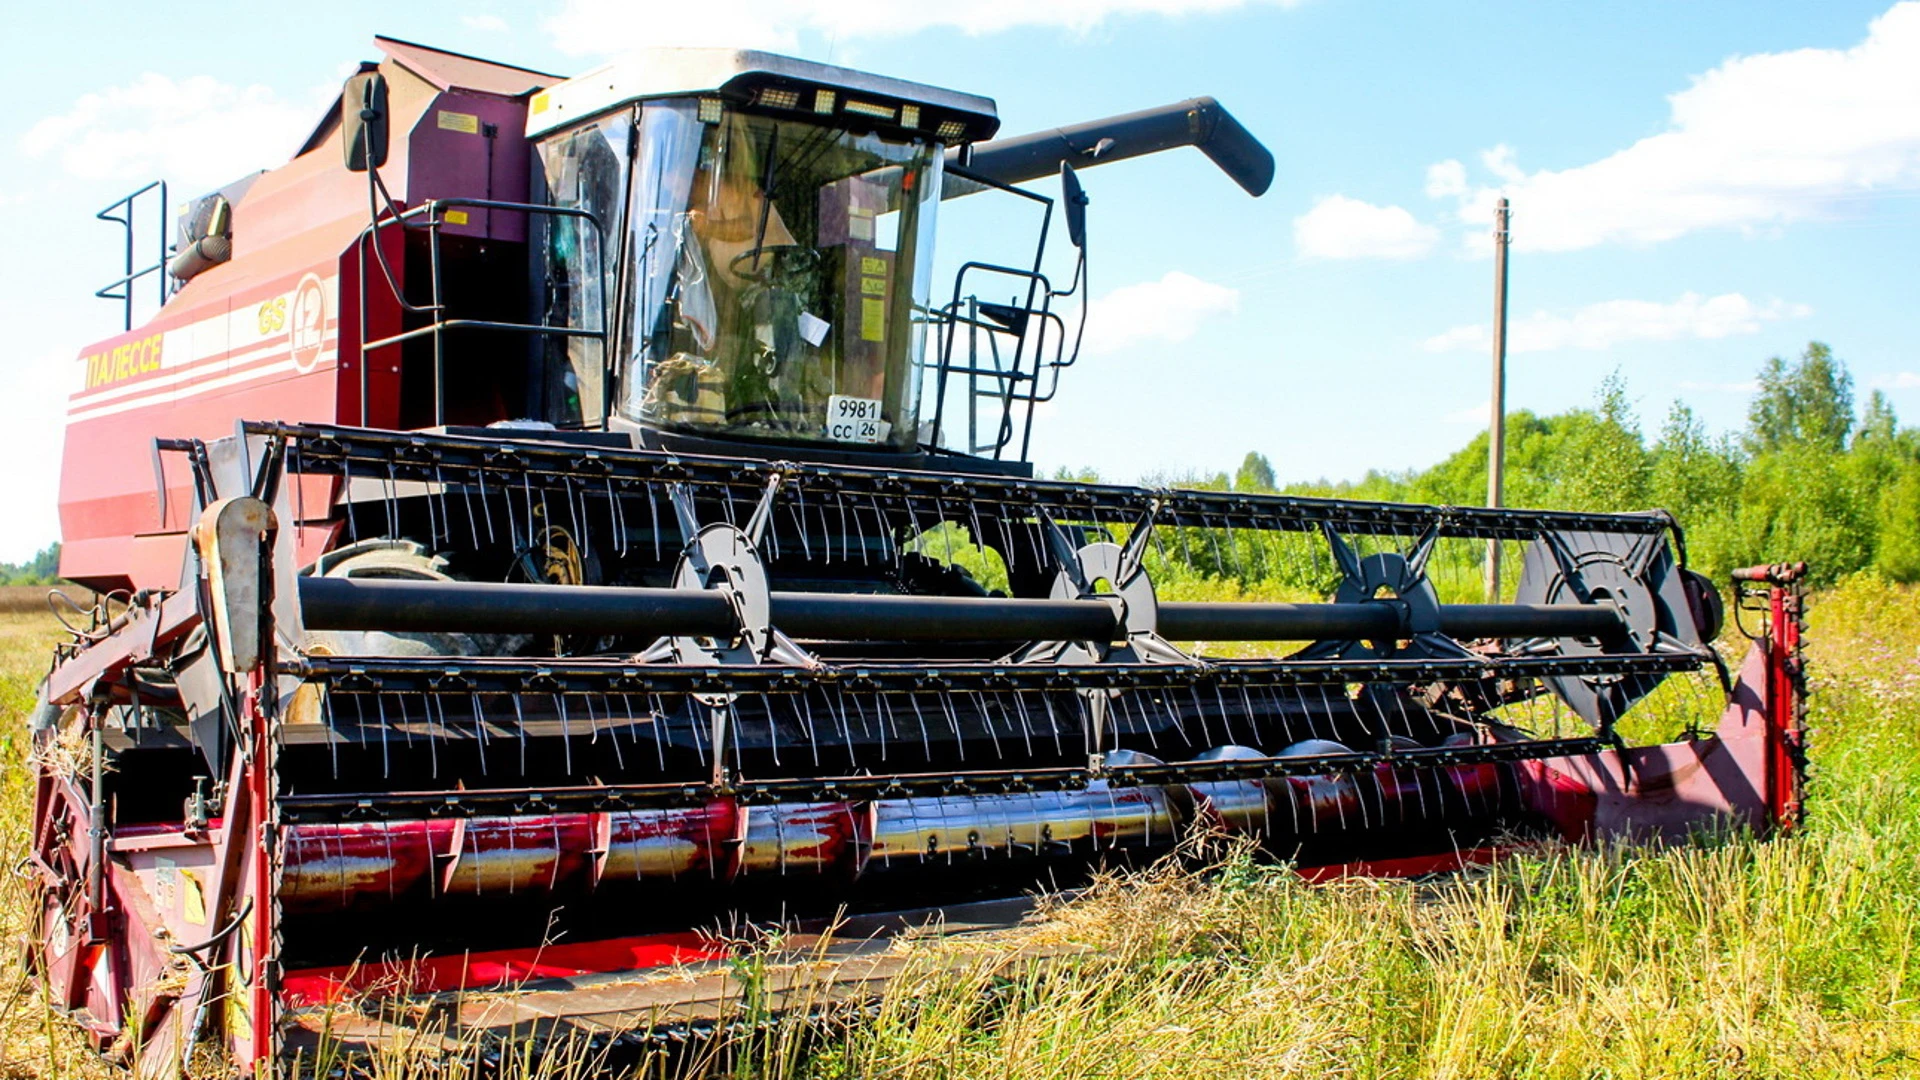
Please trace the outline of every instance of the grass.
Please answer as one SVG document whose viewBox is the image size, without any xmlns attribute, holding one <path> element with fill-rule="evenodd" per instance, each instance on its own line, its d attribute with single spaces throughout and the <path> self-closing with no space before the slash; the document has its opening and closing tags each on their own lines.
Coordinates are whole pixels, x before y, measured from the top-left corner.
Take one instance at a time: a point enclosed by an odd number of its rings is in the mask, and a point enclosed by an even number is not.
<svg viewBox="0 0 1920 1080">
<path fill-rule="evenodd" d="M 792 1024 L 651 1068 L 655 1071 L 818 1078 L 1169 1077 L 1710 1078 L 1920 1076 L 1920 669 L 1920 590 L 1857 577 L 1819 597 L 1812 611 L 1814 771 L 1803 829 L 1767 843 L 1739 836 L 1678 848 L 1549 849 L 1477 872 L 1426 883 L 1359 881 L 1311 887 L 1243 852 L 1228 852 L 1205 871 L 1173 865 L 1101 885 L 1001 946 L 959 956 L 930 946 L 867 1021 L 825 1032 Z M 1 857 L 17 861 L 27 818 L 22 715 L 51 637 L 43 618 L 0 615 Z M 105 1075 L 9 967 L 0 977 L 0 1078 Z M 13 938 L 24 930 L 24 888 L 11 877 L 0 885 L 0 931 Z M 1082 945 L 1074 960 L 1024 966 L 1021 943 Z M 425 1065 L 393 1059 L 379 1076 L 426 1075 Z"/>
</svg>

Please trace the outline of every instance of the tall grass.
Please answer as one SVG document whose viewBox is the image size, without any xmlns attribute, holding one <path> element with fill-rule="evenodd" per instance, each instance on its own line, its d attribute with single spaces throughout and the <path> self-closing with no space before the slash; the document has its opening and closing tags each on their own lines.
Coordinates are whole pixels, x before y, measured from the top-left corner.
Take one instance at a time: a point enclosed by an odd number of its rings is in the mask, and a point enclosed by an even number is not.
<svg viewBox="0 0 1920 1080">
<path fill-rule="evenodd" d="M 1199 872 L 1188 862 L 1108 881 L 1001 941 L 922 944 L 875 1014 L 845 1025 L 784 1024 L 640 1066 L 644 1072 L 809 1078 L 1148 1077 L 1733 1078 L 1920 1075 L 1920 803 L 1920 590 L 1857 577 L 1819 597 L 1812 611 L 1814 770 L 1804 827 L 1772 842 L 1734 835 L 1672 848 L 1546 849 L 1471 873 L 1425 882 L 1348 881 L 1313 887 L 1239 849 Z M 101 1071 L 10 972 L 0 977 L 0 1077 L 92 1075 Z M 18 619 L 0 624 L 6 779 L 0 816 L 9 864 L 25 839 L 20 720 L 44 631 Z M 10 937 L 24 928 L 23 890 L 8 881 L 0 923 Z M 424 1058 L 379 1065 L 380 1076 L 429 1075 Z M 591 1070 L 571 1064 L 546 1076 L 582 1075 Z"/>
</svg>

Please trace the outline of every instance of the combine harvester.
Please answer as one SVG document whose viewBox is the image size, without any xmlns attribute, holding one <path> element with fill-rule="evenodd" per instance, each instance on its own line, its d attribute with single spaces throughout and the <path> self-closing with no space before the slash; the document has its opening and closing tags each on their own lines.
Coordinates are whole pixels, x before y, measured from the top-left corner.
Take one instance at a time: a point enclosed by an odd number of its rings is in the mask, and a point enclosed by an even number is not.
<svg viewBox="0 0 1920 1080">
<path fill-rule="evenodd" d="M 102 213 L 127 225 L 126 330 L 81 357 L 62 467 L 63 575 L 109 595 L 57 652 L 34 723 L 36 786 L 30 865 L 41 906 L 30 961 L 54 1000 L 109 1053 L 160 1076 L 207 1048 L 258 1072 L 301 1045 L 341 1000 L 433 999 L 452 1036 L 559 1026 L 624 1040 L 698 1033 L 724 1011 L 728 932 L 779 919 L 829 955 L 861 955 L 904 927 L 1015 922 L 1034 888 L 1070 885 L 1095 866 L 1156 858 L 1199 829 L 1250 835 L 1309 874 L 1423 874 L 1482 860 L 1509 837 L 1677 836 L 1721 823 L 1772 831 L 1797 815 L 1801 733 L 1797 585 L 1782 567 L 1737 585 L 1743 605 L 1765 608 L 1750 659 L 1730 674 L 1709 647 L 1723 618 L 1717 588 L 1690 570 L 1672 517 L 1411 505 L 1037 480 L 1027 459 L 1032 420 L 1078 352 L 1087 203 L 1074 169 L 1194 145 L 1253 196 L 1270 184 L 1272 157 L 1210 98 L 1003 140 L 990 99 L 756 52 L 658 51 L 569 80 L 382 38 L 383 61 L 365 65 L 291 161 L 186 204 L 154 267 L 136 267 L 132 211 L 159 188 Z M 936 295 L 931 246 L 941 200 L 992 196 L 1029 206 L 1043 221 L 1032 263 L 966 262 Z M 1180 603 L 1157 599 L 1150 568 L 1316 566 L 1328 603 Z M 1514 603 L 1441 603 L 1428 568 L 1474 566 L 1490 540 L 1525 550 Z M 1044 271 L 1056 201 L 1073 272 L 1065 288 Z M 1216 659 L 1191 642 L 1290 642 L 1259 659 Z M 1620 724 L 1642 715 L 1678 742 L 1628 747 Z M 887 969 L 871 964 L 819 1000 L 860 1000 Z M 164 304 L 136 329 L 131 297 L 152 279 Z M 1014 186 L 1048 178 L 1061 199 Z"/>
</svg>

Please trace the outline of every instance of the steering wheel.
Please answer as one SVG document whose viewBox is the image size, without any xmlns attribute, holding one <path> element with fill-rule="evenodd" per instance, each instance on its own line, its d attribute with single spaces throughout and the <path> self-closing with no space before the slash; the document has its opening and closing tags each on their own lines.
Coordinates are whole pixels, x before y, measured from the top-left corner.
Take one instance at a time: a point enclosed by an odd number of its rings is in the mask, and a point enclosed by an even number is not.
<svg viewBox="0 0 1920 1080">
<path fill-rule="evenodd" d="M 729 274 L 738 279 L 764 284 L 778 262 L 787 257 L 798 255 L 813 256 L 813 248 L 797 243 L 784 244 L 766 244 L 750 248 L 737 254 L 728 263 Z"/>
</svg>

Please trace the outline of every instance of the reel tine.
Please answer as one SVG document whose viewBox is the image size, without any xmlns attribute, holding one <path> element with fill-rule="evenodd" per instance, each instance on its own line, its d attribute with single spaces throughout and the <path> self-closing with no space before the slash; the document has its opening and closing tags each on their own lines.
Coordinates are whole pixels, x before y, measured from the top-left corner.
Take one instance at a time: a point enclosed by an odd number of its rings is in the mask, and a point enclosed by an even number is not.
<svg viewBox="0 0 1920 1080">
<path fill-rule="evenodd" d="M 1231 712 L 1228 708 L 1218 682 L 1215 682 L 1212 687 L 1215 701 L 1219 709 L 1222 724 L 1226 734 L 1226 742 L 1236 745 L 1242 741 L 1236 737 L 1233 729 Z"/>
<path fill-rule="evenodd" d="M 1133 728 L 1144 732 L 1147 737 L 1149 748 L 1157 753 L 1160 748 L 1158 740 L 1158 726 L 1153 720 L 1149 705 L 1151 700 L 1138 691 L 1132 691 L 1123 694 L 1120 699 L 1124 715 Z"/>
<path fill-rule="evenodd" d="M 870 495 L 870 499 L 882 543 L 882 559 L 889 562 L 894 561 L 895 550 L 892 529 L 888 527 L 886 518 L 880 507 L 877 495 Z"/>
<path fill-rule="evenodd" d="M 1274 714 L 1279 717 L 1282 729 L 1288 745 L 1298 741 L 1288 717 L 1287 709 L 1276 688 L 1270 684 L 1262 687 L 1272 704 Z"/>
<path fill-rule="evenodd" d="M 491 506 L 485 479 L 485 469 L 483 465 L 476 465 L 473 470 L 475 481 L 479 490 L 480 500 L 481 517 L 485 522 L 487 530 L 487 544 L 492 545 L 496 540 Z"/>
<path fill-rule="evenodd" d="M 430 764 L 430 776 L 437 780 L 439 776 L 438 748 L 442 740 L 442 733 L 446 726 L 444 720 L 444 703 L 440 701 L 440 695 L 431 692 L 425 695 L 422 705 L 423 709 L 423 723 L 427 730 L 424 735 L 428 748 Z M 442 720 L 436 724 L 433 714 L 436 707 L 442 711 Z"/>
<path fill-rule="evenodd" d="M 705 724 L 698 705 L 693 696 L 689 694 L 678 695 L 685 710 L 689 728 L 700 766 L 704 770 L 709 767 L 705 734 Z"/>
<path fill-rule="evenodd" d="M 962 737 L 956 711 L 952 703 L 952 694 L 938 694 L 936 696 L 944 712 L 955 740 L 957 760 L 965 762 L 965 741 Z"/>
<path fill-rule="evenodd" d="M 663 773 L 666 767 L 664 750 L 665 742 L 664 728 L 666 723 L 667 712 L 664 704 L 657 695 L 649 693 L 648 697 L 649 725 L 652 729 L 659 767 Z"/>
<path fill-rule="evenodd" d="M 654 558 L 656 562 L 662 561 L 662 554 L 660 540 L 661 534 L 657 496 L 654 485 L 649 482 L 646 487 L 650 517 Z"/>
<path fill-rule="evenodd" d="M 482 775 L 488 775 L 488 765 L 486 757 L 487 733 L 483 724 L 481 704 L 477 693 L 469 692 L 469 701 L 475 737 L 478 762 Z"/>
<path fill-rule="evenodd" d="M 913 711 L 920 733 L 923 750 L 924 760 L 930 763 L 933 759 L 930 742 L 930 734 L 919 701 L 919 694 L 909 691 L 906 697 Z"/>
<path fill-rule="evenodd" d="M 638 749 L 639 745 L 638 733 L 635 729 L 635 718 L 630 694 L 624 691 L 620 693 L 620 698 L 625 715 L 629 741 Z"/>
<path fill-rule="evenodd" d="M 1005 754 L 1001 745 L 998 732 L 994 728 L 991 714 L 985 709 L 984 695 L 979 693 L 967 694 L 978 718 L 988 733 L 992 747 L 994 758 L 998 760 L 1004 760 Z"/>
<path fill-rule="evenodd" d="M 342 459 L 342 487 L 346 501 L 344 514 L 346 522 L 349 541 L 356 543 L 361 539 L 357 523 L 357 515 L 354 511 L 354 505 L 351 499 L 353 479 L 350 458 Z"/>
<path fill-rule="evenodd" d="M 858 536 L 860 559 L 863 566 L 869 565 L 869 556 L 868 545 L 864 528 L 860 520 L 860 509 L 857 502 L 852 511 L 852 517 L 854 529 Z M 841 501 L 844 513 L 844 496 Z"/>
<path fill-rule="evenodd" d="M 864 738 L 873 739 L 873 730 L 870 726 L 866 711 L 861 701 L 861 694 L 856 693 L 852 695 L 852 704 L 861 725 Z M 878 736 L 880 759 L 884 762 L 888 760 L 888 746 L 884 724 L 878 724 Z"/>
<path fill-rule="evenodd" d="M 1293 689 L 1300 705 L 1300 710 L 1305 720 L 1309 738 L 1330 738 L 1331 734 L 1322 732 L 1315 719 L 1315 713 L 1311 702 L 1307 696 L 1307 690 L 1305 686 L 1296 684 Z"/>
<path fill-rule="evenodd" d="M 526 751 L 528 740 L 525 724 L 525 719 L 521 695 L 514 692 L 511 696 L 515 713 L 516 729 L 516 740 L 518 744 L 520 775 L 524 777 L 527 773 Z"/>
<path fill-rule="evenodd" d="M 608 507 L 608 523 L 612 541 L 616 555 L 624 559 L 628 552 L 623 510 L 620 500 L 615 491 L 611 474 L 607 473 L 603 478 Z"/>
<path fill-rule="evenodd" d="M 1142 702 L 1137 691 L 1122 694 L 1120 699 L 1123 715 L 1129 715 L 1133 726 L 1143 729 L 1147 736 L 1149 747 L 1157 752 L 1159 748 L 1156 725 L 1151 721 L 1147 705 Z"/>
<path fill-rule="evenodd" d="M 777 723 L 773 710 L 773 703 L 771 697 L 765 693 L 757 696 L 768 725 L 768 742 L 772 763 L 777 767 L 781 765 L 777 727 Z"/>
<path fill-rule="evenodd" d="M 801 542 L 803 557 L 810 562 L 812 558 L 810 544 L 805 525 L 799 511 L 793 503 L 787 503 L 786 508 L 794 523 Z"/>
<path fill-rule="evenodd" d="M 564 478 L 565 489 L 564 494 L 568 505 L 569 517 L 582 560 L 587 560 L 592 558 L 590 526 L 583 528 L 582 522 L 587 520 L 584 503 L 585 495 L 584 490 L 577 490 L 573 475 L 568 473 Z"/>
<path fill-rule="evenodd" d="M 813 765 L 817 770 L 820 766 L 820 743 L 815 730 L 810 701 L 810 691 L 803 690 L 791 696 L 790 703 L 806 737 L 807 744 L 811 752 Z"/>
<path fill-rule="evenodd" d="M 1172 719 L 1175 731 L 1179 733 L 1182 740 L 1191 744 L 1191 740 L 1187 734 L 1184 723 L 1173 694 L 1169 693 L 1157 699 L 1162 710 Z"/>
<path fill-rule="evenodd" d="M 387 536 L 397 536 L 399 532 L 396 480 L 394 473 L 394 464 L 389 460 L 383 484 L 383 492 L 384 508 L 387 520 Z"/>
<path fill-rule="evenodd" d="M 898 724 L 890 705 L 888 695 L 881 693 L 876 695 L 876 707 L 880 713 L 880 723 L 883 739 L 882 747 L 884 758 L 885 744 L 884 740 L 889 732 L 895 742 L 901 741 Z"/>
<path fill-rule="evenodd" d="M 1218 745 L 1212 736 L 1208 722 L 1205 708 L 1198 693 L 1197 685 L 1189 683 L 1187 688 L 1202 734 L 1203 741 L 1209 746 Z M 1233 741 L 1229 736 L 1226 741 Z"/>
<path fill-rule="evenodd" d="M 1023 706 L 1017 709 L 1020 722 L 1019 726 L 1023 739 L 1026 753 L 1029 758 L 1033 756 L 1031 726 Z M 994 701 L 999 707 L 1003 715 L 1007 717 L 1009 726 L 1012 726 L 1015 710 L 1008 708 L 1001 693 L 996 691 L 994 695 Z M 1012 694 L 1016 705 L 1019 705 L 1019 693 L 1015 690 Z"/>
<path fill-rule="evenodd" d="M 563 753 L 563 769 L 570 778 L 573 774 L 573 769 L 571 756 L 572 742 L 569 719 L 564 694 L 556 691 L 553 696 L 558 712 L 561 728 L 561 738 Z"/>
<path fill-rule="evenodd" d="M 614 752 L 616 767 L 625 772 L 624 754 L 619 735 L 619 729 L 615 724 L 610 700 L 604 709 L 602 718 Z"/>
<path fill-rule="evenodd" d="M 743 729 L 739 717 L 737 707 L 737 697 L 730 695 L 725 700 L 723 705 L 726 721 L 727 744 L 732 753 L 735 772 L 738 774 L 744 771 L 740 733 Z"/>
<path fill-rule="evenodd" d="M 828 519 L 824 500 L 816 502 L 815 506 L 820 522 L 823 540 L 823 562 L 829 565 L 832 561 L 832 554 L 834 531 Z M 842 562 L 846 561 L 844 550 L 844 533 L 842 533 Z"/>
<path fill-rule="evenodd" d="M 788 508 L 799 530 L 804 554 L 809 562 L 813 559 L 809 528 L 806 521 L 806 502 L 804 485 L 795 485 L 796 502 L 789 504 Z"/>
<path fill-rule="evenodd" d="M 843 708 L 837 708 L 836 704 L 843 706 L 844 702 L 836 702 L 835 697 L 823 691 L 823 700 L 829 716 L 834 722 L 840 733 L 850 766 L 857 766 L 857 753 L 851 738 L 851 732 Z"/>
<path fill-rule="evenodd" d="M 327 736 L 332 774 L 335 779 L 339 779 L 339 769 L 338 748 L 340 737 L 334 718 L 331 688 L 324 683 L 315 687 L 319 699 L 322 721 L 327 731 Z"/>
<path fill-rule="evenodd" d="M 847 523 L 847 510 L 843 495 L 837 490 L 832 494 L 838 518 L 838 533 L 841 545 L 841 562 L 851 562 L 851 556 L 849 550 L 851 538 Z M 822 512 L 824 517 L 825 510 L 823 506 Z"/>
<path fill-rule="evenodd" d="M 1018 551 L 1008 519 L 1008 510 L 1005 503 L 998 503 L 996 509 L 995 520 L 1001 536 L 1007 569 L 1010 574 L 1018 572 Z"/>
</svg>

